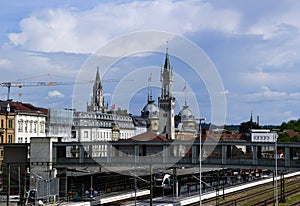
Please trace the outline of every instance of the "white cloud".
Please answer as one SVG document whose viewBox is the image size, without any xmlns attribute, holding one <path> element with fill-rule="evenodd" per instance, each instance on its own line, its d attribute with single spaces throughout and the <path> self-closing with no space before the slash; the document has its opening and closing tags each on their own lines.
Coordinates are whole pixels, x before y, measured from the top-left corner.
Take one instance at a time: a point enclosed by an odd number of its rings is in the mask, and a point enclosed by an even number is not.
<svg viewBox="0 0 300 206">
<path fill-rule="evenodd" d="M 245 96 L 245 100 L 249 102 L 264 101 L 271 101 L 283 99 L 288 97 L 288 94 L 285 92 L 276 91 L 272 91 L 271 89 L 266 86 L 263 86 L 261 89 L 262 91 L 256 93 L 246 94 Z"/>
<path fill-rule="evenodd" d="M 49 97 L 61 97 L 61 98 L 65 96 L 57 90 L 53 90 L 55 91 L 49 91 L 48 94 Z"/>
<path fill-rule="evenodd" d="M 263 41 L 255 43 L 257 54 L 257 59 L 261 59 L 261 61 L 258 65 L 258 67 L 278 67 L 276 68 L 284 67 L 289 68 L 293 66 L 297 63 L 299 63 L 300 49 L 299 50 L 300 40 L 300 24 L 298 20 L 300 18 L 299 7 L 299 3 L 295 3 L 291 4 L 283 4 L 281 9 L 273 11 L 269 11 L 265 14 L 261 14 L 255 22 L 246 29 L 245 34 L 260 36 Z"/>
<path fill-rule="evenodd" d="M 22 19 L 17 26 L 4 32 L 15 32 L 8 35 L 10 43 L 4 43 L 0 49 L 0 69 L 6 75 L 0 75 L 0 80 L 4 81 L 50 73 L 64 76 L 69 75 L 75 76 L 74 70 L 79 69 L 86 55 L 76 55 L 72 53 L 92 53 L 112 39 L 124 34 L 144 30 L 154 30 L 165 31 L 180 35 L 186 36 L 203 48 L 212 58 L 218 67 L 226 89 L 225 93 L 230 103 L 228 107 L 230 112 L 228 122 L 238 122 L 248 118 L 251 110 L 257 110 L 267 123 L 299 116 L 300 86 L 299 82 L 300 48 L 300 22 L 299 3 L 281 2 L 270 5 L 269 1 L 264 2 L 254 1 L 245 2 L 227 1 L 169 1 L 109 1 L 98 3 L 86 2 L 84 7 L 72 2 L 69 7 L 61 4 L 53 6 L 56 2 L 41 6 L 36 4 L 34 8 L 28 8 L 26 13 L 18 12 L 16 19 Z M 127 47 L 121 48 L 113 48 L 108 55 L 113 56 L 124 54 L 124 50 L 147 47 L 149 43 L 154 48 L 165 48 L 165 39 L 146 37 L 148 41 L 144 41 L 142 46 L 128 42 Z M 72 91 L 50 91 L 48 95 L 63 97 L 58 100 L 71 101 L 68 97 L 61 94 L 68 94 Z M 93 80 L 95 65 L 105 67 L 105 61 L 103 57 L 94 61 L 98 62 L 91 66 L 91 75 Z M 105 85 L 105 96 L 110 97 L 108 88 L 113 86 Z M 128 72 L 127 68 L 122 67 L 114 73 Z M 91 86 L 87 86 L 86 94 L 91 90 Z M 169 49 L 173 49 L 170 40 Z M 156 66 L 162 62 L 153 62 Z M 34 11 L 28 16 L 21 15 L 28 15 L 29 11 Z M 51 99 L 57 102 L 57 97 Z M 85 101 L 91 100 L 89 96 Z M 6 21 L 4 17 L 0 21 Z M 141 41 L 136 41 L 139 45 Z M 174 67 L 178 68 L 175 63 Z"/>
<path fill-rule="evenodd" d="M 290 93 L 289 96 L 290 98 L 295 99 L 299 101 L 300 101 L 300 92 L 292 92 L 294 93 Z"/>
<path fill-rule="evenodd" d="M 11 65 L 11 62 L 7 59 L 0 59 L 0 67 L 6 67 Z"/>
<path fill-rule="evenodd" d="M 257 89 L 257 90 L 266 85 L 269 87 L 280 90 L 291 90 L 300 89 L 299 80 L 298 81 L 300 73 L 299 71 L 288 72 L 290 71 L 284 71 L 285 68 L 279 72 L 271 69 L 268 70 L 270 71 L 263 71 L 263 69 L 255 70 L 257 71 L 245 72 L 241 71 L 239 75 L 240 79 L 239 80 L 242 85 L 245 89 Z M 241 89 L 243 88 L 238 88 Z"/>
<path fill-rule="evenodd" d="M 62 51 L 79 53 L 92 52 L 112 38 L 125 33 L 143 30 L 163 30 L 181 35 L 190 32 L 194 32 L 202 30 L 215 30 L 227 33 L 237 30 L 239 23 L 239 14 L 231 10 L 219 9 L 215 9 L 210 3 L 193 1 L 155 1 L 136 1 L 119 3 L 102 3 L 89 10 L 79 11 L 73 8 L 65 9 L 47 9 L 33 14 L 20 22 L 21 33 L 10 33 L 9 38 L 14 45 L 18 45 L 31 50 L 51 52 Z"/>
</svg>

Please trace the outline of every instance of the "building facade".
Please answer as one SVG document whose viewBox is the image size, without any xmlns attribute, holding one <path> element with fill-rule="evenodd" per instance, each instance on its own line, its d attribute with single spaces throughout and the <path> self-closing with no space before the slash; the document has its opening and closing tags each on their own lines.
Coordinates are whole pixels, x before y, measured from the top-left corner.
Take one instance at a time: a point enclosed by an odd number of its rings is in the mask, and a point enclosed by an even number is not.
<svg viewBox="0 0 300 206">
<path fill-rule="evenodd" d="M 0 140 L 2 144 L 26 143 L 30 143 L 31 138 L 40 137 L 46 137 L 46 132 L 45 127 L 46 123 L 47 109 L 39 108 L 27 103 L 8 101 L 0 101 Z M 4 158 L 3 145 L 0 148 L 0 166 L 2 170 L 3 156 Z"/>
</svg>

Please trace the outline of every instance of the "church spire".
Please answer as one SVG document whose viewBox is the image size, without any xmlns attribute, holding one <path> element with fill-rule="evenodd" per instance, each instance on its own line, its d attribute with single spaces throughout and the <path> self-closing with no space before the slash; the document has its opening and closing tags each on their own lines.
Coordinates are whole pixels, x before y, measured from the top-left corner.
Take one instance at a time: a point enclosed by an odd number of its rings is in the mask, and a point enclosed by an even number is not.
<svg viewBox="0 0 300 206">
<path fill-rule="evenodd" d="M 166 55 L 165 60 L 164 69 L 161 70 L 160 80 L 162 84 L 161 100 L 162 99 L 168 99 L 172 97 L 172 91 L 173 75 L 173 71 L 170 66 L 170 63 L 168 51 L 168 44 L 166 50 Z"/>
<path fill-rule="evenodd" d="M 165 69 L 169 71 L 170 69 L 170 64 L 168 50 L 168 40 L 167 43 L 166 54 L 164 68 Z"/>
<path fill-rule="evenodd" d="M 96 77 L 95 80 L 95 84 L 99 84 L 100 83 L 101 84 L 99 71 L 99 67 L 97 67 Z"/>
<path fill-rule="evenodd" d="M 104 104 L 103 87 L 100 79 L 99 68 L 98 66 L 97 69 L 94 85 L 93 88 L 93 94 L 91 98 L 91 105 L 88 105 L 87 107 L 87 111 L 94 111 L 92 112 L 99 111 L 104 112 L 105 110 Z"/>
</svg>

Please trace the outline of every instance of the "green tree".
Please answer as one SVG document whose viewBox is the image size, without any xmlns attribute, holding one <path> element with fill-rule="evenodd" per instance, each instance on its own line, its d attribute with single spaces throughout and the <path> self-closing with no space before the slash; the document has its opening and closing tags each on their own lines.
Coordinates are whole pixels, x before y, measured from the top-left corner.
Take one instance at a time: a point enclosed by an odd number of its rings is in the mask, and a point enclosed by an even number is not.
<svg viewBox="0 0 300 206">
<path fill-rule="evenodd" d="M 280 129 L 281 131 L 288 130 L 292 130 L 296 132 L 300 132 L 300 119 L 296 120 L 291 120 L 288 122 L 284 122 L 280 125 Z"/>
</svg>

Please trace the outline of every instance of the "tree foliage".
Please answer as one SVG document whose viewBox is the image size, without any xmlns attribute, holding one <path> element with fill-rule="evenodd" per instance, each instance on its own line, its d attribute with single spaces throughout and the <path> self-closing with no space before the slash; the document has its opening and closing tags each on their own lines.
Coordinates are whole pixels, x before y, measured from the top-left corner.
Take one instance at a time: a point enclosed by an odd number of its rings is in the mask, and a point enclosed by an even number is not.
<svg viewBox="0 0 300 206">
<path fill-rule="evenodd" d="M 250 121 L 244 122 L 241 123 L 239 129 L 239 133 L 249 133 L 251 129 L 261 129 L 261 128 L 257 123 L 252 121 L 251 119 Z"/>
<path fill-rule="evenodd" d="M 282 131 L 283 132 L 279 134 L 279 138 L 278 141 L 281 142 L 300 142 L 300 135 L 292 136 L 292 137 L 287 133 L 283 131 L 287 130 L 291 130 L 295 132 L 300 132 L 300 119 L 296 120 L 291 120 L 288 122 L 283 122 L 280 126 L 280 131 Z"/>
<path fill-rule="evenodd" d="M 300 119 L 296 120 L 291 120 L 288 122 L 283 122 L 280 127 L 281 132 L 282 131 L 287 130 L 292 130 L 296 132 L 300 132 Z"/>
</svg>

